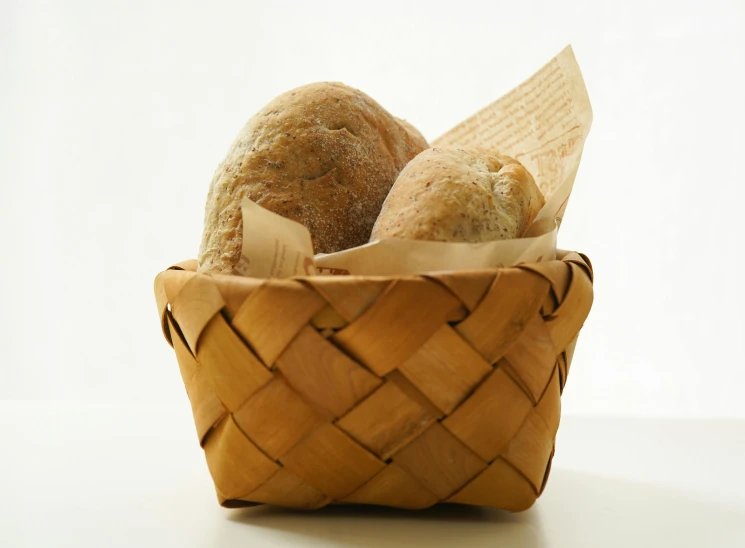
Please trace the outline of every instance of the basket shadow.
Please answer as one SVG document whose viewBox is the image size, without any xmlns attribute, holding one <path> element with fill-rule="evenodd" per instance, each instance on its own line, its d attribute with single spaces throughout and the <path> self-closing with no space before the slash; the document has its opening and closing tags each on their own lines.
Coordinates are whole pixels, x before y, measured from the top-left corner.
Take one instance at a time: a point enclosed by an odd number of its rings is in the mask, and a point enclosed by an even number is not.
<svg viewBox="0 0 745 548">
<path fill-rule="evenodd" d="M 732 525 L 745 522 L 745 507 L 714 500 L 703 500 L 696 494 L 673 487 L 650 484 L 555 468 L 545 493 L 532 509 L 518 514 L 486 508 L 455 505 L 439 505 L 422 511 L 407 511 L 367 506 L 333 506 L 314 511 L 295 511 L 269 506 L 262 506 L 231 511 L 228 520 L 234 524 L 271 529 L 291 545 L 344 546 L 363 548 L 385 546 L 409 546 L 448 547 L 466 545 L 474 547 L 515 546 L 538 548 L 549 546 L 598 546 L 611 537 L 617 545 L 670 545 L 672 534 L 680 534 L 685 545 L 710 546 L 732 545 Z M 240 527 L 223 528 L 225 545 L 238 546 L 247 531 Z M 742 540 L 745 546 L 745 528 Z"/>
<path fill-rule="evenodd" d="M 401 510 L 385 507 L 352 505 L 330 506 L 314 511 L 297 511 L 271 506 L 262 506 L 232 511 L 229 520 L 254 526 L 271 528 L 280 531 L 284 534 L 297 535 L 297 546 L 309 542 L 309 537 L 323 546 L 348 546 L 361 548 L 387 546 L 408 546 L 451 547 L 465 543 L 473 547 L 502 545 L 502 542 L 527 548 L 541 548 L 545 546 L 536 510 L 519 513 L 512 513 L 496 509 L 449 504 L 442 504 L 427 509 L 414 511 Z"/>
</svg>

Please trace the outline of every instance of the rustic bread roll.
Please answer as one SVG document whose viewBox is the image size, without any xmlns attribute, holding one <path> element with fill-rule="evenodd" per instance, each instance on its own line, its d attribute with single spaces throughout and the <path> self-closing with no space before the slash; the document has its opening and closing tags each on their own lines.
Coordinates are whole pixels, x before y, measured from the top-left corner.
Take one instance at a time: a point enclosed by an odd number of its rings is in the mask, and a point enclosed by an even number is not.
<svg viewBox="0 0 745 548">
<path fill-rule="evenodd" d="M 315 83 L 298 88 L 277 97 L 247 122 L 214 175 L 208 194 L 199 262 L 199 272 L 230 273 L 240 258 L 242 238 L 241 200 L 247 197 L 273 212 L 302 223 L 310 230 L 315 251 L 319 253 L 334 252 L 366 243 L 381 206 L 398 174 L 408 161 L 428 146 L 422 135 L 410 125 L 396 119 L 364 93 L 339 83 Z"/>
<path fill-rule="evenodd" d="M 513 158 L 478 148 L 438 147 L 426 150 L 414 158 L 399 175 L 388 196 L 372 231 L 371 239 L 396 238 L 453 242 L 480 242 L 517 238 L 523 235 L 546 201 L 528 171 Z"/>
</svg>

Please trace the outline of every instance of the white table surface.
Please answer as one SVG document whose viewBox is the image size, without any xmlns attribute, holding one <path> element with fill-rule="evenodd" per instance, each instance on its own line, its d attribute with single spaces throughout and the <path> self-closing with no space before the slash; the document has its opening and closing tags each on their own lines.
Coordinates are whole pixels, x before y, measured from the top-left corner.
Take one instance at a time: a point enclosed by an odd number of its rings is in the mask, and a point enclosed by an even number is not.
<svg viewBox="0 0 745 548">
<path fill-rule="evenodd" d="M 30 402 L 0 402 L 0 547 L 172 547 L 399 546 L 449 547 L 453 546 L 588 547 L 745 547 L 745 421 L 718 421 L 564 417 L 558 435 L 556 457 L 546 491 L 533 508 L 517 515 L 483 508 L 448 506 L 414 512 L 339 506 L 312 512 L 296 512 L 266 506 L 231 511 L 219 507 L 191 421 L 188 404 L 167 406 L 106 405 Z"/>
</svg>

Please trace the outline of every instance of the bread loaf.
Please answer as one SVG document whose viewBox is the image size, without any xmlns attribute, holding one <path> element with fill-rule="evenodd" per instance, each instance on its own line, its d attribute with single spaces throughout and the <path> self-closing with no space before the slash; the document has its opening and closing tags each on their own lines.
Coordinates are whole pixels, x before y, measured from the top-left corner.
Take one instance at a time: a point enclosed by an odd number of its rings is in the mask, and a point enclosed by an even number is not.
<svg viewBox="0 0 745 548">
<path fill-rule="evenodd" d="M 438 147 L 423 151 L 411 161 L 399 175 L 388 196 L 372 231 L 371 239 L 398 238 L 452 242 L 480 242 L 517 238 L 522 236 L 546 201 L 529 173 L 517 160 L 484 149 L 456 147 Z"/>
<path fill-rule="evenodd" d="M 331 253 L 366 243 L 381 206 L 398 174 L 408 161 L 428 146 L 422 135 L 410 125 L 395 118 L 364 93 L 339 83 L 315 83 L 298 88 L 277 97 L 247 122 L 214 175 L 208 194 L 199 259 L 199 272 L 230 273 L 239 260 L 242 244 L 241 200 L 245 197 L 276 213 L 304 224 L 311 232 L 314 248 L 317 253 Z"/>
</svg>

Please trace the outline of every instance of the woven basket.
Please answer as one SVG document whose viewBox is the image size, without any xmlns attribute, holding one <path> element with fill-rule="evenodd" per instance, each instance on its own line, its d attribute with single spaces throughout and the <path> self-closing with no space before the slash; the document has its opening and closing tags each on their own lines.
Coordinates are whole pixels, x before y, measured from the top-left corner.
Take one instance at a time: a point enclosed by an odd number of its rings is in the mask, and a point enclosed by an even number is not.
<svg viewBox="0 0 745 548">
<path fill-rule="evenodd" d="M 483 505 L 517 511 L 530 507 L 543 490 L 548 476 L 560 414 L 560 399 L 579 330 L 587 316 L 593 299 L 591 265 L 584 255 L 562 252 L 560 260 L 493 270 L 448 272 L 406 277 L 326 276 L 268 280 L 195 273 L 196 261 L 185 262 L 159 274 L 154 284 L 165 337 L 174 349 L 191 404 L 196 427 L 221 504 L 230 507 L 265 503 L 309 509 L 342 503 L 361 503 L 415 509 L 443 502 Z"/>
</svg>

